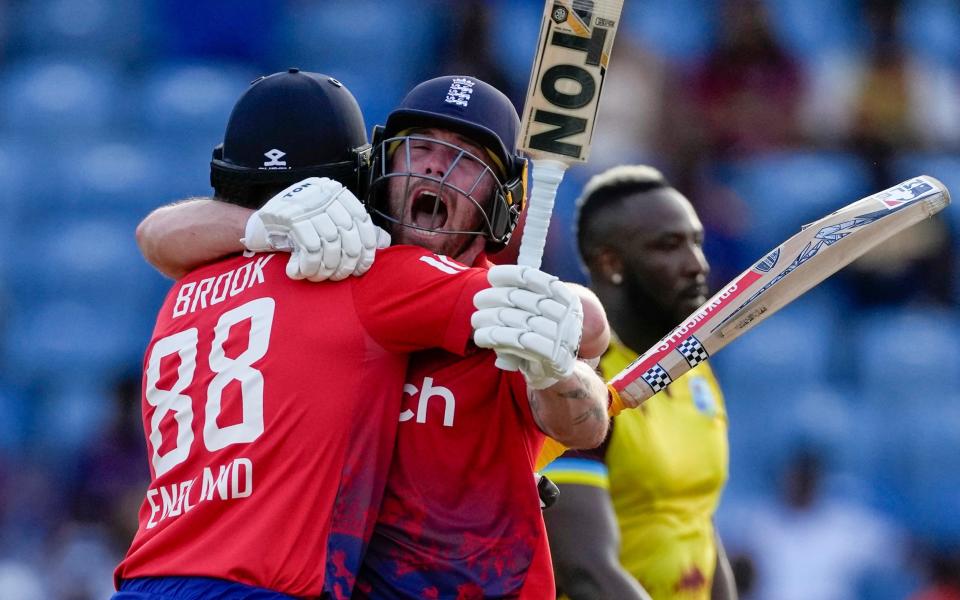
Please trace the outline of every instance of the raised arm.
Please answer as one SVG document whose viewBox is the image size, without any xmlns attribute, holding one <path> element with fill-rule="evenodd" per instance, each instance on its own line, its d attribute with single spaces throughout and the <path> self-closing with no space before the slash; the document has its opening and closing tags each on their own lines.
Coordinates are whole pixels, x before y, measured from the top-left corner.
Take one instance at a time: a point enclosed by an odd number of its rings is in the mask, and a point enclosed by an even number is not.
<svg viewBox="0 0 960 600">
<path fill-rule="evenodd" d="M 252 210 L 207 198 L 195 198 L 160 207 L 149 214 L 136 228 L 136 239 L 139 247 L 146 260 L 161 273 L 174 279 L 179 279 L 194 269 L 228 255 L 243 252 L 245 248 L 241 241 Z"/>
<path fill-rule="evenodd" d="M 578 360 L 571 375 L 542 390 L 529 389 L 531 410 L 540 429 L 549 436 L 567 447 L 580 449 L 597 447 L 606 436 L 609 420 L 607 414 L 608 390 L 605 384 L 590 365 Z"/>
<path fill-rule="evenodd" d="M 580 300 L 583 308 L 583 322 L 582 337 L 579 350 L 579 357 L 588 360 L 599 359 L 608 348 L 611 336 L 611 331 L 605 311 L 599 299 L 593 291 L 586 287 L 576 284 L 565 282 L 566 286 L 572 290 Z"/>
<path fill-rule="evenodd" d="M 513 362 L 497 361 L 501 368 L 519 368 L 528 383 L 528 397 L 534 418 L 542 431 L 565 446 L 580 448 L 594 448 L 604 439 L 607 428 L 608 388 L 591 366 L 577 359 L 586 321 L 590 324 L 589 339 L 585 340 L 592 356 L 600 355 L 609 341 L 609 328 L 599 302 L 593 294 L 582 288 L 576 292 L 553 276 L 532 268 L 513 265 L 498 265 L 489 270 L 488 279 L 492 287 L 477 294 L 473 299 L 477 309 L 472 318 L 477 346 L 495 350 L 499 357 L 511 357 Z M 586 296 L 586 304 L 580 299 Z"/>
<path fill-rule="evenodd" d="M 619 530 L 608 492 L 605 488 L 587 485 L 561 483 L 559 500 L 548 510 L 543 512 L 547 527 L 558 590 L 572 600 L 603 600 L 613 598 L 627 600 L 649 600 L 649 596 L 635 579 L 622 568 L 619 556 L 620 547 Z"/>
</svg>

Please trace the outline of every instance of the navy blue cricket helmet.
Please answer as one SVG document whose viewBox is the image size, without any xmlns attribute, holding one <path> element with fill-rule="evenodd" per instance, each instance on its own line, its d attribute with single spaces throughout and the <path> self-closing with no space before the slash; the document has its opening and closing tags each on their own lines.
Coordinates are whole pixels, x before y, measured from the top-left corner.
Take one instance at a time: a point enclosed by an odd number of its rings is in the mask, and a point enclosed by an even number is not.
<svg viewBox="0 0 960 600">
<path fill-rule="evenodd" d="M 361 110 L 355 98 L 341 82 L 329 76 L 292 69 L 256 79 L 238 100 L 229 118 L 223 142 L 214 149 L 210 175 L 211 184 L 222 199 L 256 209 L 277 192 L 305 178 L 314 176 L 334 178 L 361 198 L 367 181 L 370 147 Z"/>
<path fill-rule="evenodd" d="M 395 222 L 389 215 L 384 214 L 383 183 L 390 176 L 423 176 L 406 173 L 388 173 L 388 157 L 398 146 L 399 140 L 418 129 L 433 128 L 446 129 L 462 135 L 485 149 L 489 156 L 481 158 L 495 166 L 493 170 L 498 182 L 493 201 L 472 200 L 485 212 L 487 231 L 482 232 L 489 239 L 491 251 L 505 245 L 517 223 L 525 202 L 527 162 L 517 151 L 516 145 L 520 124 L 518 113 L 509 98 L 496 88 L 474 77 L 452 75 L 433 78 L 414 87 L 395 110 L 390 113 L 385 125 L 374 129 L 374 148 L 371 171 L 371 192 L 368 197 L 370 211 Z"/>
</svg>

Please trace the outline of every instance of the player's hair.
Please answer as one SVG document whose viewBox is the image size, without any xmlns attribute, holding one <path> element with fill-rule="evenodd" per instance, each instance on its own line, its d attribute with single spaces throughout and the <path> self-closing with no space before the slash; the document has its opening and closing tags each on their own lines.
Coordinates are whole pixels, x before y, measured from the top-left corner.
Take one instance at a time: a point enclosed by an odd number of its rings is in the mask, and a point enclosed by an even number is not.
<svg viewBox="0 0 960 600">
<path fill-rule="evenodd" d="M 608 232 L 602 231 L 598 226 L 599 216 L 605 211 L 621 207 L 624 200 L 635 195 L 662 189 L 673 189 L 659 169 L 646 165 L 622 165 L 614 167 L 594 176 L 588 181 L 576 203 L 574 226 L 578 252 L 581 260 L 586 266 L 590 257 L 590 252 L 597 246 L 596 242 L 605 237 Z"/>
</svg>

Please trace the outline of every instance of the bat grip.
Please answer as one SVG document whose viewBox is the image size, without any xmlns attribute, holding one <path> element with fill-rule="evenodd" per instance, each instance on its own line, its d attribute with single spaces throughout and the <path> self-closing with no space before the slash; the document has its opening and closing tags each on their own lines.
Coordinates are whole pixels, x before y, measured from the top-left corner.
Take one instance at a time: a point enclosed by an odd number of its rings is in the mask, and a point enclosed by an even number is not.
<svg viewBox="0 0 960 600">
<path fill-rule="evenodd" d="M 534 159 L 533 163 L 532 180 L 532 188 L 517 264 L 538 269 L 540 268 L 548 230 L 558 188 L 563 178 L 567 165 L 560 161 L 549 159 Z"/>
<path fill-rule="evenodd" d="M 558 189 L 568 165 L 560 161 L 549 159 L 533 159 L 532 187 L 517 263 L 519 265 L 540 269 L 549 226 Z M 496 366 L 504 370 L 514 371 L 518 370 L 519 360 L 512 357 L 497 357 Z"/>
</svg>

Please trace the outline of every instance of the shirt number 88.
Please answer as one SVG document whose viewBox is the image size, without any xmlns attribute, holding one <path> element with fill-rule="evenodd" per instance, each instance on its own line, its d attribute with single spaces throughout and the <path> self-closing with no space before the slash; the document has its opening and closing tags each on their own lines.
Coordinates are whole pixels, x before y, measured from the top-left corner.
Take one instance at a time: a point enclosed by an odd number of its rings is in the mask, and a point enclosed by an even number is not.
<svg viewBox="0 0 960 600">
<path fill-rule="evenodd" d="M 251 365 L 267 353 L 276 302 L 271 298 L 259 298 L 222 314 L 214 328 L 214 336 L 208 362 L 214 376 L 207 388 L 203 432 L 203 441 L 208 451 L 217 451 L 231 444 L 252 442 L 263 433 L 263 374 Z M 194 440 L 192 398 L 183 393 L 193 380 L 196 368 L 198 328 L 191 328 L 158 340 L 154 345 L 147 363 L 145 400 L 155 408 L 150 423 L 149 441 L 152 448 L 151 460 L 156 476 L 160 476 L 187 459 Z M 222 409 L 222 394 L 227 385 L 236 379 L 240 384 L 243 417 L 239 423 L 222 427 L 216 423 Z M 227 358 L 224 348 L 231 327 L 247 319 L 251 320 L 248 345 L 245 351 L 235 358 Z M 169 389 L 159 389 L 161 359 L 176 353 L 180 359 L 176 380 Z M 161 456 L 162 433 L 159 425 L 168 412 L 172 412 L 177 426 L 176 446 Z"/>
</svg>

